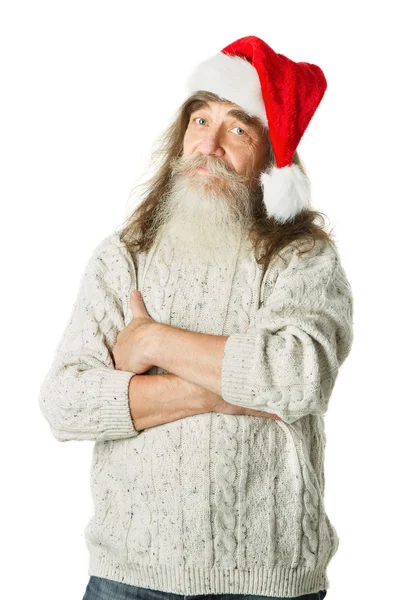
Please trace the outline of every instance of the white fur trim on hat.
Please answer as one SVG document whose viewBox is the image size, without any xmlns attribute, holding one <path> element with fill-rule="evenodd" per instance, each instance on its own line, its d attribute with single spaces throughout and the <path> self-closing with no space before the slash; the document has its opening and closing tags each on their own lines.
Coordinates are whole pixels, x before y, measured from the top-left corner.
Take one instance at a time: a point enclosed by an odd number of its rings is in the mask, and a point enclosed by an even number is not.
<svg viewBox="0 0 398 600">
<path fill-rule="evenodd" d="M 282 223 L 292 219 L 305 208 L 310 208 L 311 194 L 311 190 L 310 181 L 297 164 L 293 164 L 280 168 L 273 166 L 269 172 L 264 171 L 260 175 L 260 180 L 263 190 L 263 200 L 269 216 Z"/>
<path fill-rule="evenodd" d="M 245 59 L 239 56 L 232 56 L 221 52 L 196 65 L 185 83 L 186 92 L 190 94 L 200 90 L 213 92 L 219 96 L 242 107 L 249 115 L 258 117 L 264 125 L 268 125 L 259 77 L 256 69 Z"/>
</svg>

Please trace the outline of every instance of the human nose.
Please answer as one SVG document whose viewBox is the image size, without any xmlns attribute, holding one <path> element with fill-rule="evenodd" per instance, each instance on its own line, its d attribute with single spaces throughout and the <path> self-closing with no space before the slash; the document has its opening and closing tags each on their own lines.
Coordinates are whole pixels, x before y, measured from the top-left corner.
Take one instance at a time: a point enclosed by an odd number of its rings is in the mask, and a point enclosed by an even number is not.
<svg viewBox="0 0 398 600">
<path fill-rule="evenodd" d="M 218 133 L 214 133 L 205 136 L 200 142 L 197 147 L 198 151 L 205 155 L 213 155 L 219 157 L 224 156 L 225 152 L 222 146 L 221 146 Z"/>
</svg>

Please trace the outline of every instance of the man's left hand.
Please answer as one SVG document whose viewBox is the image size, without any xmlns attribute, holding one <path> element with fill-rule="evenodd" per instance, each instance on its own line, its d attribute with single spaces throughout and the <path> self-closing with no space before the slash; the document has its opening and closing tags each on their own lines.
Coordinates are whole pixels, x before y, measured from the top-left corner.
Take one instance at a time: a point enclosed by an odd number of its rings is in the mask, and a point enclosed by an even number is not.
<svg viewBox="0 0 398 600">
<path fill-rule="evenodd" d="M 133 291 L 130 295 L 130 304 L 132 311 L 133 317 L 129 324 L 122 330 L 118 333 L 116 342 L 113 348 L 113 354 L 115 362 L 115 368 L 118 370 L 129 371 L 138 374 L 142 374 L 154 366 L 148 360 L 149 349 L 155 332 L 154 326 L 159 324 L 149 316 L 144 304 L 141 294 L 135 295 Z"/>
</svg>

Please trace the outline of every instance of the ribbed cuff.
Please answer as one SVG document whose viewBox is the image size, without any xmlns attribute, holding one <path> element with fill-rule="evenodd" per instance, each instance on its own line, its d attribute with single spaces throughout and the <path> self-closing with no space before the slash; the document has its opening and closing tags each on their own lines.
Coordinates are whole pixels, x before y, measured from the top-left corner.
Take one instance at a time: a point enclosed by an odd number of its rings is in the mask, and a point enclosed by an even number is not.
<svg viewBox="0 0 398 600">
<path fill-rule="evenodd" d="M 261 403 L 261 398 L 256 401 L 256 395 L 251 385 L 252 373 L 252 369 L 255 355 L 256 341 L 257 334 L 237 333 L 229 336 L 225 345 L 222 366 L 222 379 L 221 386 L 223 399 L 227 402 L 245 407 L 252 408 Z"/>
<path fill-rule="evenodd" d="M 129 398 L 128 392 L 130 379 L 134 374 L 128 371 L 114 370 L 109 369 L 102 377 L 100 388 L 100 418 L 104 433 L 104 439 L 119 439 L 131 437 L 138 435 L 139 431 L 136 430 L 130 413 Z"/>
<path fill-rule="evenodd" d="M 252 334 L 242 333 L 230 335 L 225 345 L 222 367 L 222 396 L 225 401 L 232 404 L 277 415 L 287 423 L 291 423 L 300 418 L 301 414 L 296 415 L 281 409 L 280 404 L 284 392 L 280 389 L 273 387 L 266 387 L 265 375 L 260 382 L 255 380 L 255 373 L 261 372 L 261 367 L 255 362 L 261 360 L 260 354 L 263 341 L 260 331 Z"/>
</svg>

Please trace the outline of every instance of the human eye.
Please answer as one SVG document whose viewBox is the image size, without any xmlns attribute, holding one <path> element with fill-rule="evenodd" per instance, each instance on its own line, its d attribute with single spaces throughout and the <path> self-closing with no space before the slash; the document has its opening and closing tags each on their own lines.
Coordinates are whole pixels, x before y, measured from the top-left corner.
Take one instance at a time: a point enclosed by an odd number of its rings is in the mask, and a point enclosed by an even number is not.
<svg viewBox="0 0 398 600">
<path fill-rule="evenodd" d="M 238 126 L 232 129 L 239 129 L 242 133 L 239 134 L 240 136 L 244 134 L 245 133 L 245 129 L 244 131 L 241 127 Z"/>
<path fill-rule="evenodd" d="M 194 122 L 197 122 L 198 119 L 201 119 L 203 121 L 207 121 L 202 117 L 194 117 Z"/>
</svg>

